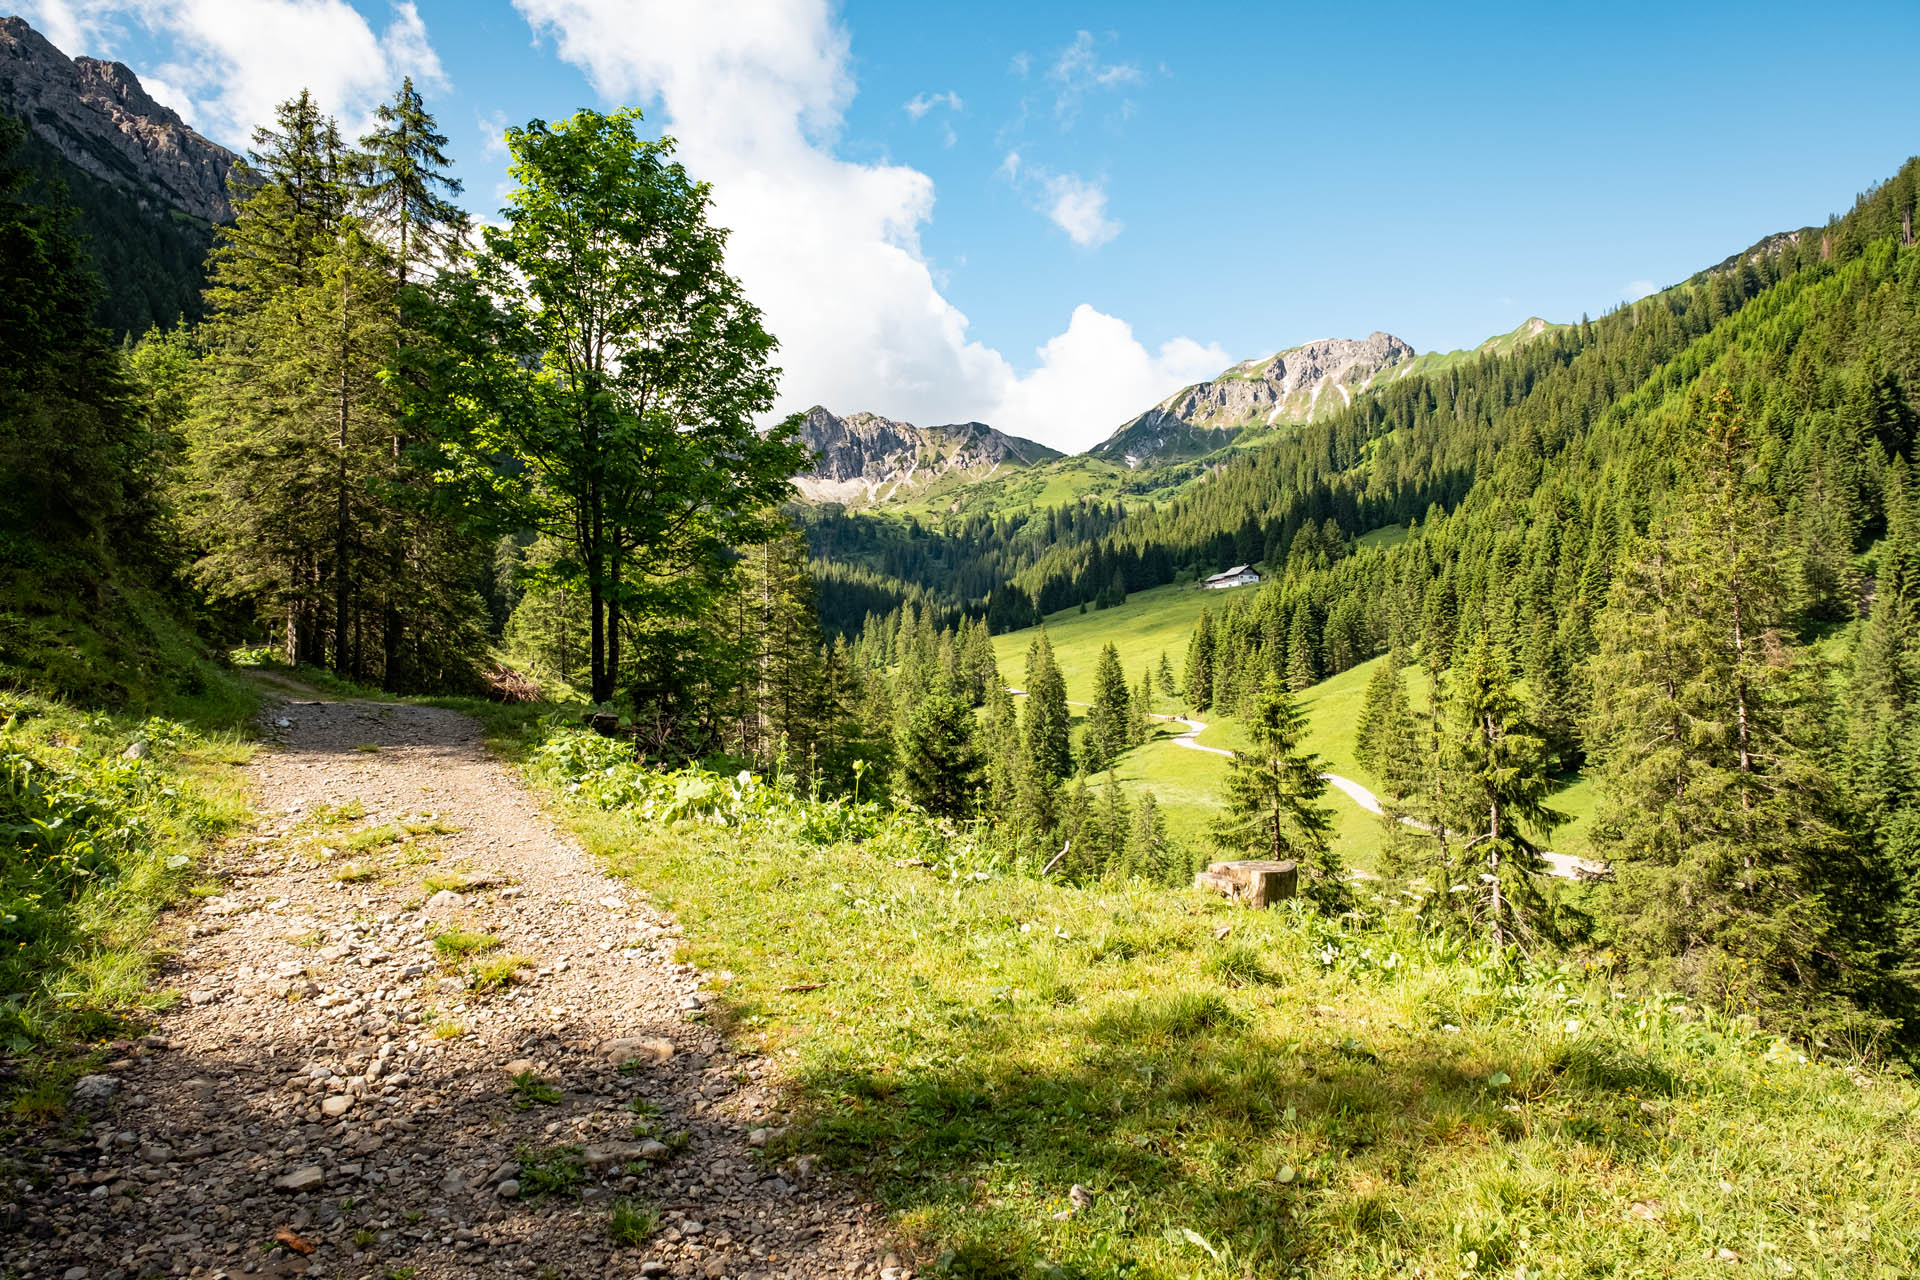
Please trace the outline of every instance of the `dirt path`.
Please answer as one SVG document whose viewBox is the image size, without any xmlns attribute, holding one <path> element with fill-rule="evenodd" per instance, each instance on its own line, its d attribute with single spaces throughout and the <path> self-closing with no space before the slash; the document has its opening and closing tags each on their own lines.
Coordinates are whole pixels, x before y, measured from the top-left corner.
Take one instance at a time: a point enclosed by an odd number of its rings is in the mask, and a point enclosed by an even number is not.
<svg viewBox="0 0 1920 1280">
<path fill-rule="evenodd" d="M 194 905 L 169 983 L 187 997 L 77 1094 L 98 1121 L 76 1139 L 28 1156 L 47 1177 L 18 1204 L 21 1230 L 5 1235 L 7 1274 L 105 1280 L 151 1275 L 296 1274 L 351 1277 L 592 1276 L 802 1277 L 879 1271 L 881 1247 L 870 1208 L 812 1173 L 805 1157 L 777 1165 L 755 1149 L 782 1121 L 771 1061 L 733 1056 L 703 1020 L 700 973 L 674 960 L 677 927 L 558 834 L 513 773 L 484 755 L 473 722 L 443 709 L 373 703 L 290 701 L 265 712 L 271 742 L 253 768 L 262 827 L 223 853 L 224 892 Z M 473 991 L 431 939 L 454 927 L 500 941 L 464 964 L 515 953 L 529 960 L 519 979 L 493 995 Z M 608 1237 L 609 1209 L 626 1195 L 662 1210 L 662 1229 L 646 1244 L 617 1248 Z M 575 1157 L 547 1168 L 581 1172 L 576 1194 L 538 1194 L 543 1162 L 570 1145 Z M 283 1227 L 312 1249 L 310 1256 L 268 1247 Z M 512 1073 L 533 1070 L 551 1088 L 517 1089 Z M 428 876 L 458 881 L 458 889 L 429 890 Z"/>
</svg>

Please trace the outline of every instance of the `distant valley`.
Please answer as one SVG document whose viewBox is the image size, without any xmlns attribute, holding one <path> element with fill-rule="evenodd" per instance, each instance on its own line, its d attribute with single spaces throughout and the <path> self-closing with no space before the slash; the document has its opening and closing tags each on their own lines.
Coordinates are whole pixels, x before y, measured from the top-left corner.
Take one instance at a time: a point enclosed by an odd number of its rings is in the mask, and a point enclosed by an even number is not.
<svg viewBox="0 0 1920 1280">
<path fill-rule="evenodd" d="M 1536 317 L 1471 349 L 1421 354 L 1395 335 L 1378 331 L 1363 339 L 1320 339 L 1229 367 L 1214 378 L 1182 388 L 1125 423 L 1094 448 L 1073 456 L 978 422 L 922 427 L 863 411 L 840 416 L 819 405 L 806 413 L 800 440 L 817 456 L 814 468 L 793 478 L 806 500 L 858 508 L 889 508 L 933 517 L 1135 494 L 1165 494 L 1204 472 L 1209 457 L 1276 438 L 1290 429 L 1352 404 L 1356 397 L 1408 376 L 1430 373 L 1484 355 L 1506 354 L 1561 326 Z"/>
</svg>

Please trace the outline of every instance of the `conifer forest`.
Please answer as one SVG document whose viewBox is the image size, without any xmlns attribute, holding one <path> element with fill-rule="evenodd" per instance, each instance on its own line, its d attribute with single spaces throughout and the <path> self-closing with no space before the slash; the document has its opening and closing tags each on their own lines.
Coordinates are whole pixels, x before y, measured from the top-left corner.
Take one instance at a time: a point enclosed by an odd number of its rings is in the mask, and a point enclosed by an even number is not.
<svg viewBox="0 0 1920 1280">
<path fill-rule="evenodd" d="M 162 217 L 43 138 L 30 111 L 0 116 L 0 1159 L 0 1271 L 8 1275 L 496 1275 L 1211 1277 L 1920 1275 L 1920 1084 L 1920 158 L 1863 176 L 1827 221 L 1769 236 L 1646 296 L 1440 357 L 1387 354 L 1292 417 L 1280 393 L 1232 428 L 1190 414 L 1169 446 L 1178 393 L 1090 452 L 1069 455 L 990 430 L 777 410 L 794 346 L 760 308 L 719 188 L 646 107 L 586 108 L 499 129 L 510 178 L 494 200 L 466 188 L 427 79 L 403 78 L 363 120 L 295 85 L 224 173 L 225 218 Z M 1264 394 L 1253 361 L 1200 386 L 1191 404 Z M 232 1125 L 196 1103 L 231 1089 Z"/>
</svg>

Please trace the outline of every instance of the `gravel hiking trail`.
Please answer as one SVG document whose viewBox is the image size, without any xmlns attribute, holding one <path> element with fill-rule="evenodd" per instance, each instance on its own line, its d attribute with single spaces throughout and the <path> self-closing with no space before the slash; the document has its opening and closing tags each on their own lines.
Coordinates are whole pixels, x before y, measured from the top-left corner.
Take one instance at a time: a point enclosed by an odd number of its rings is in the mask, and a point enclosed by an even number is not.
<svg viewBox="0 0 1920 1280">
<path fill-rule="evenodd" d="M 395 1280 L 496 1276 L 812 1277 L 836 1274 L 908 1275 L 883 1248 L 877 1210 L 797 1157 L 777 1161 L 761 1150 L 785 1122 L 773 1061 L 731 1053 L 702 1012 L 704 975 L 675 960 L 678 927 L 558 831 L 513 772 L 484 753 L 476 723 L 452 711 L 403 704 L 323 699 L 282 682 L 261 717 L 266 741 L 251 768 L 259 825 L 217 853 L 218 895 L 189 899 L 169 919 L 179 950 L 159 981 L 183 995 L 142 1041 L 116 1043 L 107 1066 L 76 1084 L 75 1104 L 92 1122 L 51 1131 L 30 1151 L 8 1152 L 12 1230 L 0 1232 L 0 1274 L 77 1280 L 297 1274 Z M 658 1210 L 658 1228 L 642 1241 L 615 1242 L 608 1222 L 621 1201 Z M 475 971 L 490 965 L 497 990 L 475 988 Z"/>
</svg>

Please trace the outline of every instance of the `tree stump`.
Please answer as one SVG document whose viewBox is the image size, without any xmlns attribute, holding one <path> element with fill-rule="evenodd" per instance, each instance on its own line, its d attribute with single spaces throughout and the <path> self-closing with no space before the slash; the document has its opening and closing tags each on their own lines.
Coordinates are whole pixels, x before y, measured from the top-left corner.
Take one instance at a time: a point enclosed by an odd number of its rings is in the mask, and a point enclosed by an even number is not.
<svg viewBox="0 0 1920 1280">
<path fill-rule="evenodd" d="M 1294 896 L 1297 891 L 1297 863 L 1293 861 L 1242 860 L 1209 864 L 1207 870 L 1196 875 L 1194 883 L 1195 888 L 1209 889 L 1255 908 L 1267 908 L 1282 899 Z"/>
</svg>

